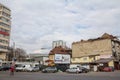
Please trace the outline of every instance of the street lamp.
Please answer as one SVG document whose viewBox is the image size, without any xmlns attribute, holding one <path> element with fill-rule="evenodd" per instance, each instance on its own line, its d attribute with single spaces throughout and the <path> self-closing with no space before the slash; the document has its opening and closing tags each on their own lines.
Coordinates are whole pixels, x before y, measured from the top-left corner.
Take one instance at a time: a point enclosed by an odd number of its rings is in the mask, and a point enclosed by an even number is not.
<svg viewBox="0 0 120 80">
<path fill-rule="evenodd" d="M 15 42 L 13 42 L 13 58 L 15 58 Z"/>
</svg>

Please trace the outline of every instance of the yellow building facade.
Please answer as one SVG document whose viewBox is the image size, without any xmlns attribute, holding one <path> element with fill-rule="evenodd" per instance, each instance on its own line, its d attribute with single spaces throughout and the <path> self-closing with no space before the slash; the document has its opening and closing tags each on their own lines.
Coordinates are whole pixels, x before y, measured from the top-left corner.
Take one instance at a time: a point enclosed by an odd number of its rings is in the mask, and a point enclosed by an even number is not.
<svg viewBox="0 0 120 80">
<path fill-rule="evenodd" d="M 114 61 L 117 61 L 117 64 L 119 64 L 119 60 L 120 60 L 120 41 L 115 37 L 106 33 L 104 35 L 102 35 L 103 36 L 95 39 L 89 39 L 89 40 L 82 40 L 78 42 L 74 42 L 72 43 L 72 59 L 71 59 L 71 62 L 72 64 L 78 64 L 79 63 L 79 64 L 88 64 L 89 65 L 89 64 L 94 64 L 95 63 L 96 64 L 96 61 L 98 61 L 99 62 L 99 60 L 101 60 L 101 59 L 111 59 L 111 60 L 108 60 L 108 62 L 105 62 L 105 61 L 107 61 L 107 60 L 103 60 L 104 61 L 104 63 L 107 63 L 108 64 L 108 66 L 114 66 Z M 116 47 L 115 45 L 117 45 Z M 117 47 L 117 48 L 114 48 Z"/>
<path fill-rule="evenodd" d="M 56 55 L 50 54 L 49 57 L 49 59 L 54 61 L 54 56 Z"/>
<path fill-rule="evenodd" d="M 98 55 L 94 56 L 81 57 L 80 58 L 76 57 L 71 59 L 71 63 L 75 63 L 73 64 L 77 63 L 81 63 L 80 64 L 93 62 L 96 60 L 99 60 L 100 58 L 100 56 L 96 56 Z"/>
<path fill-rule="evenodd" d="M 72 56 L 73 58 L 76 57 L 93 56 L 92 55 L 94 56 L 95 55 L 99 55 L 102 54 L 100 55 L 104 54 L 108 55 L 106 54 L 110 55 L 108 54 L 112 55 L 112 51 L 111 40 L 109 39 L 104 39 L 102 40 L 89 41 L 77 42 L 72 44 L 72 54 L 73 52 Z"/>
</svg>

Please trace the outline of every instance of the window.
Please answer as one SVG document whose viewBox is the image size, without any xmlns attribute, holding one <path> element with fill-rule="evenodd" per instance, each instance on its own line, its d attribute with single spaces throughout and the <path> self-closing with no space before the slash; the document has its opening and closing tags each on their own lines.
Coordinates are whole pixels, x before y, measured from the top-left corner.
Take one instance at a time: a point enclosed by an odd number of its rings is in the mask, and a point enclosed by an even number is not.
<svg viewBox="0 0 120 80">
<path fill-rule="evenodd" d="M 0 37 L 1 37 L 9 39 L 9 36 L 8 36 L 1 34 L 0 33 Z"/>
<path fill-rule="evenodd" d="M 0 26 L 3 26 L 9 28 L 10 26 L 2 22 L 0 22 Z"/>
<path fill-rule="evenodd" d="M 2 9 L 2 6 L 0 6 L 0 9 Z"/>
<path fill-rule="evenodd" d="M 0 45 L 0 49 L 7 49 L 9 47 L 5 46 Z"/>
<path fill-rule="evenodd" d="M 0 38 L 0 43 L 3 43 L 8 44 L 9 42 L 5 40 L 1 40 Z"/>
<path fill-rule="evenodd" d="M 3 10 L 4 12 L 8 12 L 9 14 L 10 10 L 5 7 L 3 7 Z"/>
<path fill-rule="evenodd" d="M 10 20 L 6 18 L 2 17 L 0 17 L 0 21 L 1 20 L 5 22 L 10 22 Z"/>
<path fill-rule="evenodd" d="M 0 27 L 0 31 L 1 31 L 9 33 L 9 30 L 8 30 L 1 28 Z"/>
<path fill-rule="evenodd" d="M 2 15 L 6 17 L 10 18 L 10 15 L 4 12 L 2 12 Z"/>
</svg>

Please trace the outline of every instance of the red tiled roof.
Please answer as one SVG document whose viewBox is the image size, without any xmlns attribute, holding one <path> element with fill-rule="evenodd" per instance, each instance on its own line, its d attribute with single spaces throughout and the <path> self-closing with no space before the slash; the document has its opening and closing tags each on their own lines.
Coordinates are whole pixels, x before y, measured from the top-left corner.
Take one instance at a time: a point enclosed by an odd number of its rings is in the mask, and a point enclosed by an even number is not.
<svg viewBox="0 0 120 80">
<path fill-rule="evenodd" d="M 69 54 L 69 50 L 65 50 L 67 49 L 61 47 L 61 46 L 57 47 L 56 47 L 51 50 L 49 54 Z"/>
</svg>

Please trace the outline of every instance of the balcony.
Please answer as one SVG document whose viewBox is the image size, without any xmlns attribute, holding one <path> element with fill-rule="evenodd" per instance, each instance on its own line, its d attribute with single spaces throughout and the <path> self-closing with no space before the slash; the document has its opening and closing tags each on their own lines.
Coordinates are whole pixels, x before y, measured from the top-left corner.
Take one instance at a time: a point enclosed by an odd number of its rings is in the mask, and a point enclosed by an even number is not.
<svg viewBox="0 0 120 80">
<path fill-rule="evenodd" d="M 6 49 L 1 49 L 0 47 L 0 53 L 5 53 L 9 51 Z"/>
<path fill-rule="evenodd" d="M 0 30 L 0 34 L 2 34 L 6 36 L 9 36 L 9 33 L 1 31 Z"/>
</svg>

